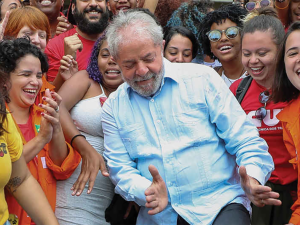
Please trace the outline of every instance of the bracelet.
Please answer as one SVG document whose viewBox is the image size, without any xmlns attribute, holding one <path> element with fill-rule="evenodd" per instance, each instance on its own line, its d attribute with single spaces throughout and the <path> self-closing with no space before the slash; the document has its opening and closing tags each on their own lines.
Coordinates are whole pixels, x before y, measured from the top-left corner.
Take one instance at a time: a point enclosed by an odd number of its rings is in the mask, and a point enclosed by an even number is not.
<svg viewBox="0 0 300 225">
<path fill-rule="evenodd" d="M 73 137 L 70 142 L 70 144 L 73 148 L 72 144 L 75 138 L 79 136 L 81 136 L 85 138 L 86 140 L 86 137 L 85 136 L 81 134 L 78 134 L 74 136 Z"/>
<path fill-rule="evenodd" d="M 289 5 L 288 3 L 286 6 L 282 7 L 278 7 L 275 2 L 275 7 L 278 9 L 286 9 Z"/>
</svg>

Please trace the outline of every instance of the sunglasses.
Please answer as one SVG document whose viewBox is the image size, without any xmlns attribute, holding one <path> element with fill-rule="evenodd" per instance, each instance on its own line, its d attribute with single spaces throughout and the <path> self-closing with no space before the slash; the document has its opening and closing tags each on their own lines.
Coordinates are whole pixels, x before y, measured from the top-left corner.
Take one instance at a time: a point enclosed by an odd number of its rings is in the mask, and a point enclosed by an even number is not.
<svg viewBox="0 0 300 225">
<path fill-rule="evenodd" d="M 265 92 L 260 93 L 259 98 L 259 102 L 263 104 L 264 104 L 264 106 L 259 108 L 260 109 L 257 109 L 255 113 L 255 117 L 260 120 L 263 120 L 266 116 L 267 114 L 266 105 L 269 99 L 270 94 L 269 93 L 268 91 L 263 91 Z"/>
<path fill-rule="evenodd" d="M 255 9 L 256 4 L 259 2 L 261 8 L 264 7 L 266 7 L 270 5 L 270 0 L 260 0 L 262 1 L 250 2 L 246 3 L 245 7 L 247 11 L 251 11 Z"/>
<path fill-rule="evenodd" d="M 216 42 L 220 40 L 222 36 L 223 31 L 228 39 L 233 39 L 239 34 L 239 30 L 240 28 L 236 26 L 231 26 L 233 27 L 228 27 L 227 29 L 223 30 L 219 30 L 215 29 L 208 32 L 206 34 L 211 42 Z"/>
</svg>

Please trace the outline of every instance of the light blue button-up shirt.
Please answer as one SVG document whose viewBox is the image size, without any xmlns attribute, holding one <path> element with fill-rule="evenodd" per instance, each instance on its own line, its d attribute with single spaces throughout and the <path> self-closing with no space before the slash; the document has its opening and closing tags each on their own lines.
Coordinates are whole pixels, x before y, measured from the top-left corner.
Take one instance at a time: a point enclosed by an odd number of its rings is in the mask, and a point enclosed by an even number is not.
<svg viewBox="0 0 300 225">
<path fill-rule="evenodd" d="M 111 179 L 116 186 L 115 191 L 129 201 L 134 201 L 141 205 L 137 223 L 142 225 L 159 224 L 176 224 L 178 213 L 190 224 L 211 224 L 221 209 L 229 203 L 241 203 L 250 211 L 250 202 L 245 195 L 240 184 L 238 170 L 238 165 L 246 165 L 247 173 L 263 184 L 267 181 L 274 166 L 272 158 L 268 152 L 268 147 L 264 140 L 260 138 L 256 127 L 251 123 L 235 98 L 218 74 L 212 69 L 203 65 L 182 63 L 182 64 L 171 63 L 164 59 L 164 76 L 160 90 L 151 98 L 146 98 L 139 95 L 125 83 L 119 87 L 117 91 L 112 93 L 104 105 L 102 121 L 105 143 L 104 157 L 106 158 Z M 155 165 L 166 184 L 169 196 L 169 203 L 165 210 L 158 214 L 151 216 L 147 214 L 148 210 L 145 206 L 145 190 L 151 185 L 152 177 L 148 170 L 150 164 Z"/>
</svg>

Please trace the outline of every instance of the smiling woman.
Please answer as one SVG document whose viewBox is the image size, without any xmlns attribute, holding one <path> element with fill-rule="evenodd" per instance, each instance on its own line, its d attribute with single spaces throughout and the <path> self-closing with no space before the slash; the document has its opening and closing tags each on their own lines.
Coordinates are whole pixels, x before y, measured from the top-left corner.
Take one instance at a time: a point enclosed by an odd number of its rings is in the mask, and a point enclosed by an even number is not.
<svg viewBox="0 0 300 225">
<path fill-rule="evenodd" d="M 60 96 L 63 98 L 63 103 L 65 107 L 61 107 L 61 113 L 66 114 L 69 110 L 73 121 L 68 121 L 64 119 L 63 128 L 66 135 L 77 132 L 77 136 L 84 136 L 89 143 L 98 153 L 98 156 L 104 152 L 103 135 L 101 122 L 102 106 L 110 93 L 116 90 L 121 83 L 123 83 L 119 66 L 112 60 L 107 44 L 106 37 L 102 35 L 95 43 L 87 70 L 83 70 L 76 73 L 63 84 L 59 91 Z M 105 177 L 99 172 L 96 178 L 94 188 L 92 192 L 86 187 L 80 197 L 75 198 L 69 194 L 69 191 L 79 176 L 81 169 L 81 163 L 69 179 L 65 181 L 58 182 L 57 186 L 58 190 L 57 196 L 56 215 L 61 225 L 74 224 L 80 225 L 83 224 L 108 224 L 105 220 L 104 212 L 111 202 L 114 192 L 114 187 L 108 177 Z M 77 70 L 77 64 L 71 56 L 68 55 L 63 57 L 60 69 L 62 73 L 70 73 Z M 78 130 L 72 125 L 74 121 Z M 75 136 L 68 137 L 74 140 Z"/>
<path fill-rule="evenodd" d="M 246 76 L 246 74 L 242 64 L 241 57 L 241 37 L 240 32 L 243 25 L 241 19 L 246 15 L 247 11 L 240 6 L 229 4 L 221 7 L 217 10 L 210 12 L 203 18 L 202 25 L 201 37 L 204 54 L 205 54 L 214 59 L 218 59 L 221 63 L 223 67 L 215 68 L 220 75 L 223 79 L 225 83 L 229 86 L 236 80 L 242 77 L 242 78 Z"/>
<path fill-rule="evenodd" d="M 50 37 L 50 28 L 49 24 L 48 19 L 40 10 L 34 7 L 30 6 L 24 6 L 26 7 L 19 8 L 11 12 L 6 27 L 4 34 L 4 38 L 18 38 L 26 36 L 30 38 L 32 44 L 33 44 L 43 51 L 45 50 L 48 41 Z"/>
</svg>

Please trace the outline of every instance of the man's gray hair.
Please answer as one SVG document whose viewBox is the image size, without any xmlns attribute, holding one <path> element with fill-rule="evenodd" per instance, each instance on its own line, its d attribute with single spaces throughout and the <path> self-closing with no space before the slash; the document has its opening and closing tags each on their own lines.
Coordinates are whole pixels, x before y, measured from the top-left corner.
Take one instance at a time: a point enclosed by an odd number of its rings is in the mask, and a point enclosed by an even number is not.
<svg viewBox="0 0 300 225">
<path fill-rule="evenodd" d="M 131 42 L 135 40 L 143 38 L 152 40 L 155 45 L 162 45 L 163 41 L 163 32 L 162 27 L 158 25 L 154 19 L 148 14 L 141 11 L 130 10 L 127 12 L 120 11 L 118 15 L 114 18 L 112 22 L 108 27 L 106 34 L 110 53 L 114 58 L 117 58 L 119 45 L 121 44 L 126 44 L 126 42 Z"/>
</svg>

